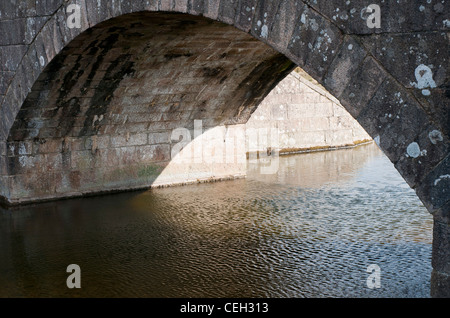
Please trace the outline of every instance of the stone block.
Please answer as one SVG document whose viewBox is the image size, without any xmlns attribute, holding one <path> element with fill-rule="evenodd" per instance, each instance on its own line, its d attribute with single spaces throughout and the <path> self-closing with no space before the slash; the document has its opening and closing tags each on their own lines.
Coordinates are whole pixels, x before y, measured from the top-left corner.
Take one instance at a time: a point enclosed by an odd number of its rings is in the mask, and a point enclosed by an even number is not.
<svg viewBox="0 0 450 318">
<path fill-rule="evenodd" d="M 4 176 L 8 175 L 7 166 L 8 168 L 7 157 L 4 155 L 0 155 L 0 176 Z"/>
<path fill-rule="evenodd" d="M 95 25 L 112 17 L 111 6 L 110 8 L 111 1 L 105 0 L 100 0 L 96 1 L 86 1 L 85 3 L 86 7 L 87 19 L 91 27 Z M 120 10 L 123 14 L 131 12 L 131 3 L 121 2 Z"/>
<path fill-rule="evenodd" d="M 148 139 L 146 133 L 139 133 L 137 134 L 128 134 L 116 136 L 112 136 L 111 139 L 111 146 L 114 147 L 121 147 L 134 146 L 143 145 L 147 144 Z"/>
<path fill-rule="evenodd" d="M 23 199 L 29 197 L 32 191 L 33 191 L 30 186 L 26 183 L 25 176 L 19 176 L 21 175 L 17 176 L 10 176 L 9 175 L 7 183 L 8 182 L 9 195 L 11 199 L 19 199 L 17 198 Z"/>
<path fill-rule="evenodd" d="M 311 116 L 317 117 L 320 118 L 327 118 L 333 116 L 333 108 L 332 103 L 328 102 L 329 103 L 314 103 L 314 108 L 313 106 L 314 111 L 313 111 Z"/>
<path fill-rule="evenodd" d="M 12 20 L 0 20 L 0 46 L 21 45 L 26 44 L 26 39 L 27 29 L 26 18 L 19 18 Z"/>
<path fill-rule="evenodd" d="M 60 153 L 49 153 L 51 154 L 38 155 L 36 160 L 35 161 L 36 170 L 40 172 L 45 176 L 47 173 L 52 172 L 59 171 L 63 170 L 63 155 Z"/>
<path fill-rule="evenodd" d="M 0 139 L 0 156 L 6 156 L 7 154 L 7 143 L 5 141 L 1 141 Z"/>
<path fill-rule="evenodd" d="M 9 181 L 10 177 L 0 175 L 0 200 L 8 200 L 10 197 L 10 185 Z"/>
<path fill-rule="evenodd" d="M 228 24 L 233 25 L 239 12 L 238 10 L 239 8 L 239 2 L 241 1 L 235 0 L 221 0 L 220 3 L 219 10 L 217 18 L 220 21 Z"/>
<path fill-rule="evenodd" d="M 281 0 L 279 1 L 265 1 L 263 2 L 266 7 L 260 11 L 260 16 L 264 16 L 265 13 L 272 14 L 271 23 L 267 30 L 269 30 L 267 39 L 268 43 L 279 49 L 283 53 L 288 46 L 295 27 L 294 21 L 299 21 L 301 18 L 301 14 L 306 10 L 306 5 L 301 2 L 293 0 Z M 261 1 L 257 7 L 257 8 L 261 7 Z"/>
<path fill-rule="evenodd" d="M 345 145 L 350 144 L 350 142 L 348 142 L 353 140 L 353 134 L 351 129 L 341 129 L 337 130 L 330 130 L 326 131 L 325 139 L 327 146 L 336 147 L 344 146 Z"/>
<path fill-rule="evenodd" d="M 340 48 L 339 52 L 331 64 L 323 80 L 323 84 L 327 90 L 335 96 L 339 97 L 347 86 L 353 75 L 358 69 L 367 54 L 366 52 L 353 37 L 346 37 Z"/>
<path fill-rule="evenodd" d="M 423 33 L 396 34 L 388 33 L 364 39 L 363 44 L 368 50 L 383 66 L 386 70 L 404 86 L 408 88 L 413 88 L 419 92 L 426 87 L 432 94 L 447 82 L 448 75 L 446 71 L 446 67 L 449 63 L 449 55 L 444 53 L 448 44 L 448 36 L 443 32 L 427 32 Z"/>
<path fill-rule="evenodd" d="M 171 142 L 170 141 L 171 133 L 169 132 L 154 132 L 148 134 L 148 144 L 151 145 L 167 143 Z"/>
<path fill-rule="evenodd" d="M 450 275 L 450 225 L 447 220 L 445 221 L 436 217 L 434 218 L 433 235 L 432 263 L 433 270 Z"/>
<path fill-rule="evenodd" d="M 355 120 L 353 119 L 349 116 L 333 116 L 335 117 L 330 117 L 328 118 L 329 122 L 329 128 L 333 130 L 342 129 L 351 129 L 353 128 L 355 124 Z"/>
<path fill-rule="evenodd" d="M 372 136 L 379 136 L 380 142 L 380 146 L 391 161 L 396 162 L 406 151 L 407 147 L 422 131 L 426 127 L 428 116 L 414 98 L 392 79 L 387 79 L 379 88 L 364 110 L 359 113 L 358 121 L 366 130 Z"/>
<path fill-rule="evenodd" d="M 13 72 L 4 71 L 0 71 L 0 95 L 4 95 L 6 92 L 10 84 L 15 73 Z M 0 101 L 0 106 L 1 104 L 1 99 Z"/>
<path fill-rule="evenodd" d="M 150 145 L 139 147 L 137 149 L 138 157 L 140 158 L 141 162 L 159 162 L 166 161 L 170 160 L 171 156 L 171 152 L 170 145 L 168 144 L 159 144 L 155 145 Z"/>
<path fill-rule="evenodd" d="M 107 167 L 118 167 L 120 164 L 120 157 L 119 159 L 120 153 L 120 148 L 108 148 L 104 149 L 99 149 L 98 153 L 101 160 L 99 161 L 102 167 L 106 168 Z"/>
<path fill-rule="evenodd" d="M 310 8 L 306 7 L 302 13 L 299 20 L 297 21 L 287 50 L 295 57 L 294 62 L 301 67 L 311 76 L 317 80 L 322 78 L 337 53 L 343 39 L 340 30 L 326 20 L 319 14 Z"/>
<path fill-rule="evenodd" d="M 15 0 L 5 0 L 0 2 L 0 20 L 11 20 L 16 18 L 19 17 L 18 11 L 17 8 L 17 4 Z"/>
<path fill-rule="evenodd" d="M 40 0 L 38 4 L 36 6 L 36 14 L 40 16 L 49 15 L 53 14 L 59 7 L 63 2 L 62 0 Z"/>
<path fill-rule="evenodd" d="M 349 83 L 340 96 L 339 99 L 341 103 L 354 118 L 358 118 L 358 115 L 371 99 L 373 95 L 381 84 L 386 76 L 384 71 L 373 58 L 369 57 L 368 56 L 353 75 Z"/>
<path fill-rule="evenodd" d="M 287 120 L 288 118 L 288 108 L 286 104 L 273 104 L 271 108 L 270 116 L 269 118 L 273 120 Z"/>
<path fill-rule="evenodd" d="M 88 169 L 93 168 L 95 165 L 95 157 L 90 150 L 81 150 L 79 151 L 72 151 L 71 154 L 71 168 L 75 170 L 84 171 Z"/>
<path fill-rule="evenodd" d="M 167 2 L 172 2 L 171 5 L 171 11 L 180 12 L 184 13 L 188 11 L 188 7 L 190 0 L 173 0 Z M 164 2 L 163 0 L 162 3 Z"/>
<path fill-rule="evenodd" d="M 62 151 L 63 139 L 59 138 L 52 138 L 48 139 L 42 139 L 38 140 L 34 143 L 33 150 L 34 153 L 46 154 L 47 153 L 59 153 Z"/>
<path fill-rule="evenodd" d="M 450 298 L 450 275 L 433 270 L 431 276 L 430 289 L 430 293 L 431 297 L 436 298 Z"/>
<path fill-rule="evenodd" d="M 431 125 L 413 140 L 415 144 L 408 146 L 411 147 L 417 146 L 418 151 L 414 156 L 410 156 L 406 151 L 395 164 L 395 167 L 411 187 L 414 187 L 421 182 L 424 177 L 449 153 L 450 147 L 450 143 L 447 136 L 440 131 L 435 125 Z"/>
<path fill-rule="evenodd" d="M 447 203 L 450 199 L 450 155 L 448 155 L 423 178 L 421 182 L 415 189 L 418 196 L 430 212 L 433 213 L 437 211 Z"/>
<path fill-rule="evenodd" d="M 16 71 L 21 61 L 27 50 L 27 45 L 9 45 L 4 47 L 0 51 L 0 63 L 2 72 L 11 71 Z"/>
<path fill-rule="evenodd" d="M 243 0 L 239 1 L 238 14 L 236 14 L 236 18 L 235 25 L 237 27 L 245 32 L 250 32 L 251 27 L 252 29 L 252 24 L 254 16 L 255 16 L 255 12 L 258 6 L 258 0 Z"/>
</svg>

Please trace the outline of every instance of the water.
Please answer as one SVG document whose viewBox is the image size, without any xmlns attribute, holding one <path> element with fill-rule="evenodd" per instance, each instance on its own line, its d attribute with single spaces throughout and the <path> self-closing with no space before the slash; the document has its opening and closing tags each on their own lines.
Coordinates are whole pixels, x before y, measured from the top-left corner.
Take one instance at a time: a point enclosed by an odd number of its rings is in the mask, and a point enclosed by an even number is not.
<svg viewBox="0 0 450 318">
<path fill-rule="evenodd" d="M 278 174 L 264 175 L 259 173 L 263 162 L 249 164 L 249 176 L 245 179 L 162 189 L 56 202 L 0 212 L 0 297 L 429 297 L 431 264 L 432 218 L 392 165 L 373 143 L 359 148 L 280 157 Z M 67 289 L 68 264 L 78 264 L 81 269 L 81 289 Z M 379 265 L 381 288 L 367 288 L 368 268 L 371 264 Z"/>
</svg>

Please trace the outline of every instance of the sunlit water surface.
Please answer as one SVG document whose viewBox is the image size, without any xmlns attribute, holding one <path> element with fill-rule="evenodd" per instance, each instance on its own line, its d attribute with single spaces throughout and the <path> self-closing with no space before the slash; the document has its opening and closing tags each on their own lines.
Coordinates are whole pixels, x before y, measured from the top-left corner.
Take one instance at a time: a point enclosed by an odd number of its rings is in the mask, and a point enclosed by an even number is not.
<svg viewBox="0 0 450 318">
<path fill-rule="evenodd" d="M 388 160 L 373 143 L 352 149 L 280 157 L 278 174 L 266 175 L 260 173 L 264 162 L 249 163 L 248 178 L 238 180 L 161 189 L 55 202 L 0 212 L 0 297 L 429 297 L 431 263 L 432 219 L 415 194 L 406 184 Z M 66 285 L 68 264 L 78 264 L 81 269 L 81 289 L 69 289 Z M 367 267 L 374 263 L 380 267 L 380 288 L 369 289 Z"/>
</svg>

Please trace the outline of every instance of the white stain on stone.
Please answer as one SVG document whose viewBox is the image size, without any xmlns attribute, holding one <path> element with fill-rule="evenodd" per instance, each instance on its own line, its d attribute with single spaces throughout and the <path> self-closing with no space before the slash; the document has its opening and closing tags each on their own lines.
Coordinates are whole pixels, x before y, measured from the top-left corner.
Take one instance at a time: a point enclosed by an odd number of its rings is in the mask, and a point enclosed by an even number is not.
<svg viewBox="0 0 450 318">
<path fill-rule="evenodd" d="M 20 156 L 19 158 L 19 162 L 22 167 L 33 167 L 34 165 L 33 158 L 28 156 Z"/>
<path fill-rule="evenodd" d="M 19 155 L 24 155 L 28 154 L 25 146 L 22 142 L 19 146 Z"/>
<path fill-rule="evenodd" d="M 40 65 L 43 66 L 45 65 L 45 60 L 43 56 L 41 56 L 39 57 Z"/>
<path fill-rule="evenodd" d="M 432 77 L 433 75 L 431 69 L 427 66 L 423 64 L 421 64 L 415 69 L 415 73 L 416 81 L 418 82 L 411 82 L 412 86 L 422 90 L 422 94 L 426 96 L 431 95 L 430 91 L 425 88 L 435 88 L 436 84 Z"/>
<path fill-rule="evenodd" d="M 447 19 L 443 21 L 444 27 L 450 28 L 450 20 L 448 19 Z"/>
<path fill-rule="evenodd" d="M 432 144 L 436 144 L 439 141 L 443 141 L 443 137 L 440 131 L 436 130 L 432 130 L 428 135 L 429 138 Z"/>
<path fill-rule="evenodd" d="M 450 174 L 445 174 L 447 175 L 442 175 L 437 179 L 435 180 L 434 185 L 435 187 L 441 180 L 446 179 L 450 179 Z"/>
<path fill-rule="evenodd" d="M 268 34 L 268 27 L 267 25 L 263 25 L 261 31 L 261 37 L 266 38 L 267 38 Z"/>
<path fill-rule="evenodd" d="M 303 13 L 302 13 L 300 21 L 304 24 L 306 24 L 306 15 Z"/>
<path fill-rule="evenodd" d="M 406 150 L 409 157 L 416 158 L 420 156 L 421 154 L 420 148 L 418 144 L 415 142 L 413 142 L 409 144 Z"/>
<path fill-rule="evenodd" d="M 312 29 L 312 30 L 317 31 L 319 29 L 319 25 L 315 19 L 310 19 L 310 25 Z"/>
<path fill-rule="evenodd" d="M 425 8 L 422 4 L 419 8 L 419 9 L 422 13 L 425 9 Z"/>
</svg>

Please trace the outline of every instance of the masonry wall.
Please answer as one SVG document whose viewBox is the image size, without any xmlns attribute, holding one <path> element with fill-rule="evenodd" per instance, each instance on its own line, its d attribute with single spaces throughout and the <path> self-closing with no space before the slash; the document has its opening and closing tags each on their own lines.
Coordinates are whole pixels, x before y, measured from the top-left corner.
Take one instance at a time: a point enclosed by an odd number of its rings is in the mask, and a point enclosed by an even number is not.
<svg viewBox="0 0 450 318">
<path fill-rule="evenodd" d="M 247 138 L 247 152 L 253 152 L 265 151 L 269 148 L 277 149 L 282 153 L 286 153 L 332 149 L 353 146 L 373 140 L 360 125 L 345 109 L 340 102 L 301 69 L 297 68 L 278 84 L 267 96 L 252 115 L 246 125 L 248 137 L 251 137 L 251 130 L 262 130 L 267 129 L 267 137 L 259 138 Z M 260 131 L 259 136 L 264 136 Z"/>
</svg>

